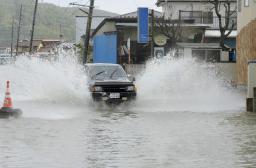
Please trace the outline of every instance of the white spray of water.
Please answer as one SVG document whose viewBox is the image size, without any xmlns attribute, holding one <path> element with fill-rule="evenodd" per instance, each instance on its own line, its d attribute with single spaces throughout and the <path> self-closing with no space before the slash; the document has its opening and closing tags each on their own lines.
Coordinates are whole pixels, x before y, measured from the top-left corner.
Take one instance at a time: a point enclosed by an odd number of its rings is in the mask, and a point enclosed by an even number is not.
<svg viewBox="0 0 256 168">
<path fill-rule="evenodd" d="M 33 57 L 25 56 L 19 56 L 14 64 L 4 65 L 0 66 L 0 101 L 4 100 L 4 94 L 7 80 L 11 81 L 11 93 L 15 107 L 21 108 L 24 112 L 25 115 L 29 113 L 30 115 L 34 116 L 32 111 L 36 111 L 39 113 L 47 115 L 46 111 L 51 111 L 52 115 L 59 116 L 63 113 L 54 112 L 54 108 L 49 108 L 52 106 L 57 108 L 57 106 L 62 107 L 60 111 L 67 111 L 68 107 L 71 109 L 75 109 L 74 107 L 82 106 L 87 104 L 89 96 L 87 85 L 86 86 L 87 80 L 82 65 L 78 64 L 75 54 L 72 52 L 59 51 L 58 57 L 58 61 L 52 61 L 52 62 Z"/>
<path fill-rule="evenodd" d="M 130 110 L 147 112 L 152 111 L 158 112 L 161 111 L 192 111 L 196 112 L 201 111 L 207 112 L 212 111 L 240 110 L 243 106 L 243 97 L 234 89 L 223 85 L 223 82 L 215 74 L 214 68 L 206 64 L 200 64 L 191 59 L 179 59 L 177 60 L 166 58 L 158 60 L 153 60 L 149 61 L 143 74 L 137 79 L 138 95 L 135 105 L 130 106 Z M 90 111 L 90 98 L 87 85 L 87 80 L 82 67 L 76 60 L 74 52 L 66 52 L 60 51 L 58 57 L 58 61 L 52 62 L 26 57 L 19 57 L 14 64 L 0 66 L 0 100 L 4 99 L 5 85 L 7 80 L 11 80 L 11 92 L 14 100 L 23 110 L 27 116 L 37 116 L 39 113 L 44 114 L 43 117 L 62 118 L 73 112 L 76 108 L 81 111 Z M 63 111 L 60 113 L 57 111 Z"/>
<path fill-rule="evenodd" d="M 31 58 L 24 56 L 19 57 L 15 64 L 6 65 L 0 67 L 0 89 L 1 93 L 4 93 L 5 87 L 5 83 L 7 80 L 11 80 L 11 85 L 12 93 L 16 100 L 43 100 L 48 101 L 69 100 L 71 102 L 76 100 L 80 100 L 88 93 L 86 87 L 86 77 L 82 70 L 82 66 L 79 65 L 72 55 L 65 55 L 61 54 L 59 60 L 60 61 L 52 62 L 35 58 Z M 1 94 L 2 99 L 3 94 Z"/>
<path fill-rule="evenodd" d="M 216 71 L 214 64 L 198 63 L 193 58 L 172 59 L 168 57 L 164 57 L 163 59 L 156 59 L 148 62 L 145 70 L 138 79 L 137 83 L 138 89 L 138 99 L 135 107 L 137 110 L 148 111 L 186 111 L 201 112 L 224 111 L 241 110 L 244 106 L 244 99 L 240 92 L 223 81 L 220 77 L 216 75 Z"/>
</svg>

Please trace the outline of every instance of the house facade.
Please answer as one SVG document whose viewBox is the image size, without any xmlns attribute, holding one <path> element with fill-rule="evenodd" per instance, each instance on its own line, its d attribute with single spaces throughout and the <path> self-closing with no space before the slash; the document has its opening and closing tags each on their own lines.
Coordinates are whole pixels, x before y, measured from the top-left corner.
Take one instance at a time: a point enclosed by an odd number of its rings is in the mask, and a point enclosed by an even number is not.
<svg viewBox="0 0 256 168">
<path fill-rule="evenodd" d="M 222 52 L 221 48 L 218 45 L 220 37 L 219 24 L 219 20 L 215 12 L 212 4 L 207 0 L 158 0 L 156 4 L 157 6 L 162 7 L 163 13 L 165 18 L 177 19 L 180 20 L 184 23 L 183 26 L 184 31 L 190 31 L 190 35 L 186 36 L 191 38 L 184 39 L 178 44 L 181 49 L 179 51 L 184 53 L 184 56 L 194 56 L 206 61 L 223 62 L 233 62 L 236 60 L 230 57 L 227 52 Z M 229 48 L 235 49 L 236 40 L 235 40 L 237 33 L 237 28 L 236 23 L 234 28 L 225 43 Z M 235 11 L 237 7 L 236 1 L 231 1 L 231 11 Z M 235 23 L 237 19 L 236 12 L 229 18 Z M 225 16 L 225 11 L 224 7 L 219 12 L 224 16 Z M 201 40 L 193 40 L 197 35 L 201 36 Z M 223 23 L 225 22 L 225 17 L 221 18 Z M 192 32 L 191 27 L 195 27 Z M 214 57 L 210 56 L 214 54 Z M 201 44 L 206 43 L 208 44 Z"/>
<path fill-rule="evenodd" d="M 96 61 L 95 58 L 98 55 L 105 55 L 105 57 L 112 57 L 112 63 L 127 64 L 129 63 L 134 64 L 140 64 L 144 63 L 151 56 L 152 48 L 152 38 L 149 38 L 149 43 L 142 44 L 137 42 L 137 11 L 118 16 L 104 19 L 95 30 L 92 35 L 93 39 L 93 47 L 94 45 L 93 53 L 94 61 Z M 157 29 L 154 34 L 154 43 L 153 48 L 156 49 L 162 48 L 167 49 L 167 41 L 165 36 L 161 36 Z M 154 11 L 155 18 L 158 18 L 162 16 L 161 12 Z M 103 47 L 107 47 L 109 49 L 104 50 Z M 149 23 L 149 29 L 151 29 L 151 25 Z M 152 12 L 149 8 L 149 14 Z M 149 22 L 152 18 L 149 16 Z"/>
<path fill-rule="evenodd" d="M 75 42 L 76 44 L 83 43 L 83 41 L 82 36 L 85 35 L 87 22 L 88 21 L 88 17 L 87 15 L 84 15 L 80 16 L 76 16 L 75 18 L 76 26 L 75 24 L 76 29 L 75 40 L 76 40 Z M 117 16 L 118 14 L 113 13 L 105 11 L 97 10 L 95 10 L 93 14 L 91 26 L 91 32 L 93 32 L 102 21 L 106 18 Z"/>
</svg>

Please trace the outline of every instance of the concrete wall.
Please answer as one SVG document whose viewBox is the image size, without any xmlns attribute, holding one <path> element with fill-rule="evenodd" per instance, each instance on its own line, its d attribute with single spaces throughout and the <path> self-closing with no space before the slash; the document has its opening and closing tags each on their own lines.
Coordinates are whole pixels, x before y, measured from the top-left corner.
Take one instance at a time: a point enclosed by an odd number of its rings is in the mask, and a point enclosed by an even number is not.
<svg viewBox="0 0 256 168">
<path fill-rule="evenodd" d="M 248 65 L 248 85 L 247 94 L 247 98 L 254 98 L 253 89 L 254 88 L 256 87 L 256 62 L 250 62 Z"/>
<path fill-rule="evenodd" d="M 239 84 L 247 84 L 247 65 L 249 61 L 254 60 L 256 59 L 256 19 L 252 21 L 246 26 L 241 29 L 237 37 L 237 79 Z"/>
<path fill-rule="evenodd" d="M 254 0 L 238 0 L 238 31 L 239 33 L 242 29 L 244 27 L 248 24 L 254 19 L 256 18 L 256 1 Z M 245 6 L 245 1 L 248 1 L 248 6 Z"/>
</svg>

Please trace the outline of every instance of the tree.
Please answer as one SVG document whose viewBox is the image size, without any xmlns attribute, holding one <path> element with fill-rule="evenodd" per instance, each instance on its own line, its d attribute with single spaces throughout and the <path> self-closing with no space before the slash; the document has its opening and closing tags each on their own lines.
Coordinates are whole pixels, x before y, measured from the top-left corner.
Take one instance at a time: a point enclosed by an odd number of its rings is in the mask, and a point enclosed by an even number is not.
<svg viewBox="0 0 256 168">
<path fill-rule="evenodd" d="M 171 40 L 171 50 L 176 49 L 177 45 L 177 42 L 181 40 L 182 36 L 182 24 L 181 19 L 172 19 L 172 15 L 168 16 L 170 17 L 163 17 L 165 16 L 156 19 L 156 27 L 158 28 L 159 32 L 166 36 L 167 37 Z"/>
<path fill-rule="evenodd" d="M 231 0 L 209 0 L 209 3 L 213 5 L 213 9 L 214 9 L 216 14 L 218 18 L 220 33 L 220 41 L 219 41 L 221 49 L 226 51 L 230 49 L 225 45 L 225 43 L 224 42 L 234 29 L 236 22 L 235 24 L 234 20 L 231 20 L 231 18 L 234 14 L 236 12 L 236 8 L 232 10 L 231 4 Z M 224 9 L 223 11 L 221 10 Z"/>
</svg>

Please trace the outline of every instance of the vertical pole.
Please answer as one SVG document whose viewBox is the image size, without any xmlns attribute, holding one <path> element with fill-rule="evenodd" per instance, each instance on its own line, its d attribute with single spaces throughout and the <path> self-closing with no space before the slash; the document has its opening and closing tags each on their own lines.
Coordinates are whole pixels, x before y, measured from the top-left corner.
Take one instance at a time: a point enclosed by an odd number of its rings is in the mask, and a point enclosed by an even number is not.
<svg viewBox="0 0 256 168">
<path fill-rule="evenodd" d="M 128 57 L 128 64 L 132 63 L 131 62 L 131 43 L 130 36 L 127 41 Z"/>
<path fill-rule="evenodd" d="M 256 87 L 254 87 L 253 90 L 253 110 L 251 111 L 256 112 Z"/>
<path fill-rule="evenodd" d="M 59 36 L 61 44 L 62 42 L 62 36 L 63 38 L 62 31 L 62 24 L 60 22 L 60 35 Z"/>
<path fill-rule="evenodd" d="M 94 6 L 94 0 L 90 0 L 90 4 L 88 18 L 86 28 L 86 32 L 84 42 L 84 54 L 83 63 L 86 64 L 87 62 L 88 53 L 90 38 L 90 34 L 92 19 L 93 10 Z"/>
<path fill-rule="evenodd" d="M 94 0 L 90 0 L 90 4 L 88 17 L 86 29 L 86 32 L 84 44 L 83 62 L 83 64 L 86 64 L 87 62 L 88 52 L 89 46 L 90 36 L 90 32 L 92 19 L 94 4 Z"/>
<path fill-rule="evenodd" d="M 154 11 L 152 8 L 151 13 L 151 56 L 153 59 L 154 55 Z"/>
<path fill-rule="evenodd" d="M 38 4 L 38 0 L 36 0 L 35 5 L 33 17 L 33 21 L 32 25 L 31 36 L 29 49 L 29 53 L 31 53 L 32 52 L 33 44 L 34 28 L 36 19 L 37 8 Z"/>
<path fill-rule="evenodd" d="M 11 57 L 13 57 L 13 43 L 14 29 L 14 17 L 12 17 L 12 26 L 11 39 Z"/>
<path fill-rule="evenodd" d="M 16 57 L 18 54 L 19 45 L 20 31 L 21 25 L 22 11 L 22 3 L 20 7 L 19 21 L 18 25 L 17 34 L 16 48 Z"/>
</svg>

